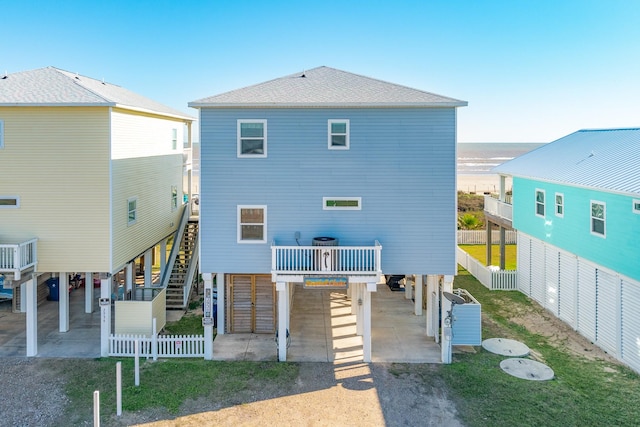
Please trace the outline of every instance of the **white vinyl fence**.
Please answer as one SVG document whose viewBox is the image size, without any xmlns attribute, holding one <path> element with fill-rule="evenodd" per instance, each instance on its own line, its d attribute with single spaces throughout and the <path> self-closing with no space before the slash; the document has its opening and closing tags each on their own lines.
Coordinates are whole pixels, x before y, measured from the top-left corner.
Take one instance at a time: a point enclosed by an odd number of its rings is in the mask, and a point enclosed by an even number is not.
<svg viewBox="0 0 640 427">
<path fill-rule="evenodd" d="M 462 249 L 457 247 L 457 262 L 486 287 L 491 290 L 518 290 L 518 281 L 517 270 L 500 270 L 488 267 L 483 265 Z"/>
<path fill-rule="evenodd" d="M 149 337 L 142 335 L 116 335 L 112 334 L 109 338 L 109 356 L 130 357 L 135 357 L 135 342 L 138 341 L 138 353 L 140 357 L 152 358 L 156 361 L 158 357 L 163 358 L 193 358 L 200 357 L 204 358 L 204 336 L 200 335 L 157 335 Z"/>
<path fill-rule="evenodd" d="M 458 244 L 486 244 L 486 230 L 457 230 L 457 236 Z M 517 244 L 517 234 L 515 230 L 505 230 L 505 244 Z M 499 230 L 492 230 L 492 244 L 500 244 L 500 239 Z"/>
</svg>

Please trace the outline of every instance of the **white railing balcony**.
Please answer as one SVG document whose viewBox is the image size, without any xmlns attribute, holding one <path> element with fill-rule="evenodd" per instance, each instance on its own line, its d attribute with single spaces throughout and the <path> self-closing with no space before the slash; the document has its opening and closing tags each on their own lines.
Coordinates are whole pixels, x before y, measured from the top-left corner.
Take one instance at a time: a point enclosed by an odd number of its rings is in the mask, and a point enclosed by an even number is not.
<svg viewBox="0 0 640 427">
<path fill-rule="evenodd" d="M 0 272 L 10 273 L 14 273 L 14 280 L 20 280 L 22 272 L 36 265 L 37 263 L 37 239 L 35 238 L 25 242 L 17 244 L 0 244 Z"/>
<path fill-rule="evenodd" d="M 511 221 L 513 220 L 512 208 L 511 204 L 497 199 L 489 195 L 485 195 L 484 200 L 484 211 L 495 216 Z"/>
<path fill-rule="evenodd" d="M 381 275 L 381 255 L 382 245 L 376 240 L 373 246 L 279 246 L 272 242 L 272 274 L 297 275 Z"/>
</svg>

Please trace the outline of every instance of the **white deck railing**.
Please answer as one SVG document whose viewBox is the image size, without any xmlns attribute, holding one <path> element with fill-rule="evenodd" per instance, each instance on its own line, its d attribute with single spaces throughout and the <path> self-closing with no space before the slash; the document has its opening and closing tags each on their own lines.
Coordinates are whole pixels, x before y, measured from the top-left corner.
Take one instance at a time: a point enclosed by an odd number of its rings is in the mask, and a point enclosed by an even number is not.
<svg viewBox="0 0 640 427">
<path fill-rule="evenodd" d="M 0 244 L 0 272 L 10 272 L 14 273 L 16 281 L 20 279 L 21 272 L 37 264 L 37 237 L 28 241 L 18 244 Z"/>
<path fill-rule="evenodd" d="M 495 198 L 490 195 L 485 195 L 484 200 L 484 211 L 496 216 L 512 221 L 513 217 L 512 211 L 513 209 L 511 204 L 499 200 Z"/>
<path fill-rule="evenodd" d="M 376 240 L 374 246 L 279 246 L 272 242 L 272 273 L 285 274 L 365 274 L 381 274 L 381 244 Z"/>
</svg>

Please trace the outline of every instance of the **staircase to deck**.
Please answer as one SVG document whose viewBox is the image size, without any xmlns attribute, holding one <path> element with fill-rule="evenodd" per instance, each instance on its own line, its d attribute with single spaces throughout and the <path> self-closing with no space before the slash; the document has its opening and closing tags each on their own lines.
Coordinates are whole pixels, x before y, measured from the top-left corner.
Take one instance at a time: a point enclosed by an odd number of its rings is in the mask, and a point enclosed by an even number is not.
<svg viewBox="0 0 640 427">
<path fill-rule="evenodd" d="M 198 265 L 198 231 L 199 225 L 198 220 L 190 219 L 185 225 L 177 249 L 172 251 L 170 258 L 173 262 L 172 267 L 170 261 L 170 273 L 163 278 L 163 284 L 166 288 L 166 310 L 186 310 L 193 284 L 197 281 Z"/>
</svg>

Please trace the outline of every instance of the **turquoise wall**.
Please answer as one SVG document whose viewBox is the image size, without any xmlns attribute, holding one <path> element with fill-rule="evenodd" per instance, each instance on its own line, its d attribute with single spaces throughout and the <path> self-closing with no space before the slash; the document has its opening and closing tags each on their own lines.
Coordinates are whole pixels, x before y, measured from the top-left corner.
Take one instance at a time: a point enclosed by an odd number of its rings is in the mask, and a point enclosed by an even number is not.
<svg viewBox="0 0 640 427">
<path fill-rule="evenodd" d="M 640 280 L 640 214 L 632 212 L 632 201 L 640 198 L 577 187 L 513 177 L 513 220 L 514 227 L 518 230 L 636 280 Z M 605 202 L 606 207 L 605 238 L 591 233 L 591 201 Z M 535 194 L 537 189 L 545 190 L 545 218 L 536 215 Z M 560 217 L 555 214 L 555 193 L 564 193 L 564 216 Z"/>
</svg>

